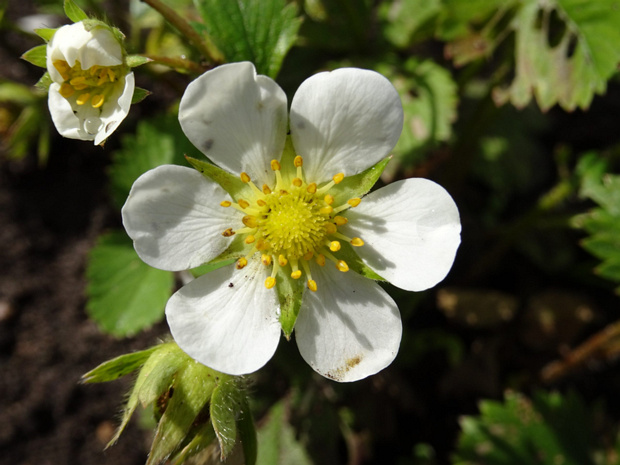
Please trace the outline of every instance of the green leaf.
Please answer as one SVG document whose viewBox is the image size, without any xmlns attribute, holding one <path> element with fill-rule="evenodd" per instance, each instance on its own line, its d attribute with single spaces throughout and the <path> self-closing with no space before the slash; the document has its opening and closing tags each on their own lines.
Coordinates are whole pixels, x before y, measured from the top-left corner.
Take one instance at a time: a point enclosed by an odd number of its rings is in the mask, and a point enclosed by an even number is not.
<svg viewBox="0 0 620 465">
<path fill-rule="evenodd" d="M 21 58 L 36 66 L 44 68 L 48 67 L 47 66 L 46 61 L 46 57 L 47 45 L 43 44 L 35 47 L 29 50 L 22 55 Z"/>
<path fill-rule="evenodd" d="M 47 42 L 49 42 L 53 37 L 57 29 L 47 28 L 40 28 L 33 30 L 36 34 Z"/>
<path fill-rule="evenodd" d="M 279 72 L 283 59 L 296 40 L 301 21 L 297 16 L 296 5 L 282 0 L 193 0 L 202 17 L 210 37 L 229 62 L 250 61 L 254 63 L 259 74 L 263 74 L 275 78 Z"/>
<path fill-rule="evenodd" d="M 139 55 L 128 55 L 126 58 L 126 62 L 127 66 L 131 67 L 131 68 L 140 66 L 149 63 L 153 61 L 152 59 L 145 56 Z"/>
<path fill-rule="evenodd" d="M 132 104 L 135 104 L 140 102 L 150 95 L 151 95 L 151 92 L 145 89 L 139 87 L 135 87 L 134 92 L 132 98 Z"/>
<path fill-rule="evenodd" d="M 232 451 L 236 443 L 237 433 L 237 415 L 241 410 L 243 406 L 247 406 L 247 401 L 245 401 L 245 394 L 239 385 L 238 378 L 223 379 L 213 391 L 211 399 L 210 410 L 211 420 L 220 446 L 221 454 L 221 459 L 224 460 Z"/>
<path fill-rule="evenodd" d="M 135 180 L 143 173 L 158 166 L 166 164 L 175 164 L 187 166 L 183 155 L 187 153 L 194 154 L 200 154 L 184 135 L 176 117 L 172 115 L 164 115 L 147 120 L 142 120 L 138 125 L 135 134 L 125 134 L 121 140 L 122 147 L 112 154 L 112 164 L 109 171 L 111 193 L 116 205 L 120 208 L 124 203 Z"/>
<path fill-rule="evenodd" d="M 88 19 L 88 17 L 84 11 L 72 0 L 64 0 L 64 10 L 66 15 L 69 19 L 75 23 Z"/>
<path fill-rule="evenodd" d="M 132 335 L 152 325 L 163 317 L 165 304 L 170 296 L 174 280 L 172 273 L 155 269 L 145 264 L 136 254 L 131 241 L 125 233 L 113 232 L 100 237 L 90 254 L 87 272 L 88 283 L 87 292 L 88 298 L 87 311 L 103 331 L 118 337 Z"/>
<path fill-rule="evenodd" d="M 85 383 L 96 383 L 112 381 L 128 374 L 136 370 L 143 365 L 151 355 L 158 347 L 156 346 L 149 349 L 137 352 L 122 355 L 111 360 L 105 362 L 82 376 L 81 381 Z"/>
<path fill-rule="evenodd" d="M 289 340 L 294 328 L 302 303 L 302 298 L 306 285 L 306 279 L 292 279 L 287 269 L 280 269 L 276 278 L 276 289 L 280 305 L 280 315 L 279 320 L 285 337 Z"/>
<path fill-rule="evenodd" d="M 304 465 L 310 465 L 313 463 L 308 453 L 296 438 L 296 434 L 294 428 L 289 424 L 286 406 L 284 402 L 281 401 L 271 407 L 266 420 L 258 432 L 258 441 L 259 445 L 258 450 L 257 465 L 283 465 L 287 464 Z"/>
<path fill-rule="evenodd" d="M 398 48 L 405 48 L 410 46 L 416 42 L 418 38 L 424 38 L 432 33 L 432 29 L 421 37 L 420 31 L 442 11 L 442 0 L 395 0 L 395 1 L 382 3 L 380 12 L 386 22 L 384 30 L 386 38 Z"/>
<path fill-rule="evenodd" d="M 508 87 L 494 89 L 494 99 L 501 104 L 509 101 L 518 108 L 526 106 L 534 96 L 543 112 L 556 104 L 569 111 L 578 108 L 587 109 L 595 94 L 605 93 L 607 80 L 614 74 L 620 61 L 620 13 L 615 0 L 602 0 L 594 2 L 586 0 L 558 0 L 542 3 L 535 0 L 527 0 L 522 3 L 511 25 L 515 32 L 516 46 L 516 61 L 515 78 Z M 558 43 L 550 43 L 550 25 L 553 21 L 562 24 L 563 31 Z"/>
<path fill-rule="evenodd" d="M 240 198 L 248 198 L 253 196 L 251 188 L 241 180 L 239 176 L 234 175 L 222 169 L 211 163 L 200 160 L 194 158 L 186 157 L 187 161 L 204 176 L 220 185 L 235 201 Z"/>
<path fill-rule="evenodd" d="M 257 435 L 254 421 L 247 397 L 244 397 L 241 404 L 241 411 L 237 423 L 237 429 L 242 446 L 245 460 L 245 465 L 255 465 L 257 458 Z"/>
</svg>

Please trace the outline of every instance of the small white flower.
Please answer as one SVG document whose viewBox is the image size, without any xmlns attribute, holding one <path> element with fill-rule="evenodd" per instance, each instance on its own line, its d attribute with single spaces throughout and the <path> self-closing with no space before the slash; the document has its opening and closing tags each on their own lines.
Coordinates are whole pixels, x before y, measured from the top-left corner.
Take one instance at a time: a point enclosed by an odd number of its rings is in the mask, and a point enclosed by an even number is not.
<svg viewBox="0 0 620 465">
<path fill-rule="evenodd" d="M 119 125 L 128 114 L 135 86 L 134 76 L 125 62 L 125 53 L 121 43 L 108 26 L 97 21 L 88 20 L 61 27 L 57 30 L 47 46 L 47 69 L 53 82 L 49 89 L 48 103 L 52 119 L 59 133 L 65 137 L 84 140 L 93 140 L 96 145 L 101 144 Z"/>
<path fill-rule="evenodd" d="M 154 267 L 174 271 L 196 267 L 217 258 L 233 242 L 244 246 L 235 266 L 224 267 L 201 276 L 180 289 L 167 303 L 166 314 L 173 336 L 181 348 L 197 360 L 217 370 L 235 375 L 254 372 L 272 357 L 280 338 L 278 287 L 283 283 L 304 277 L 303 297 L 294 332 L 301 355 L 318 373 L 338 381 L 355 381 L 376 373 L 391 363 L 397 354 L 403 328 L 395 301 L 374 281 L 355 273 L 341 256 L 348 241 L 366 266 L 401 289 L 420 291 L 433 286 L 444 278 L 452 265 L 460 240 L 460 222 L 457 207 L 443 187 L 424 179 L 409 179 L 390 184 L 360 199 L 343 197 L 343 178 L 362 172 L 385 158 L 395 145 L 402 129 L 403 113 L 398 93 L 387 79 L 371 70 L 343 69 L 318 74 L 305 81 L 294 96 L 290 112 L 290 133 L 295 153 L 285 150 L 288 123 L 286 95 L 269 77 L 257 75 L 251 63 L 235 63 L 214 68 L 191 83 L 183 96 L 178 116 L 187 137 L 216 164 L 239 176 L 248 188 L 234 200 L 217 184 L 195 170 L 178 166 L 162 166 L 145 173 L 136 181 L 122 211 L 123 222 L 141 259 Z"/>
</svg>

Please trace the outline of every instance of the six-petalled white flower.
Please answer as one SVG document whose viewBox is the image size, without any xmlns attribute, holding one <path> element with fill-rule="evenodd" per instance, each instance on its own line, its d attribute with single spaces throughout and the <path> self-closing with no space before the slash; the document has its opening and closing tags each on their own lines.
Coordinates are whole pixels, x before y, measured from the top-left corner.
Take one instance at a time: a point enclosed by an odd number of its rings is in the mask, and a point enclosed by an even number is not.
<svg viewBox="0 0 620 465">
<path fill-rule="evenodd" d="M 460 222 L 457 207 L 446 190 L 425 178 L 398 181 L 362 197 L 343 198 L 338 184 L 385 159 L 396 143 L 402 130 L 403 112 L 399 96 L 389 81 L 376 72 L 358 69 L 341 69 L 312 76 L 301 85 L 292 101 L 289 119 L 285 93 L 271 78 L 257 74 L 251 63 L 234 63 L 210 70 L 189 85 L 180 104 L 179 117 L 186 136 L 216 164 L 239 177 L 247 186 L 244 196 L 232 199 L 222 187 L 193 169 L 177 166 L 161 166 L 143 174 L 134 185 L 122 211 L 123 223 L 140 257 L 152 267 L 174 271 L 189 269 L 217 258 L 236 238 L 245 248 L 234 266 L 221 267 L 190 282 L 173 295 L 166 306 L 167 319 L 177 344 L 193 358 L 217 370 L 236 375 L 256 371 L 272 357 L 280 338 L 278 286 L 285 276 L 305 281 L 303 297 L 294 332 L 301 355 L 318 373 L 338 381 L 354 381 L 379 372 L 395 359 L 403 329 L 395 301 L 374 281 L 354 272 L 340 254 L 348 242 L 366 266 L 401 289 L 420 291 L 433 286 L 444 278 L 452 265 L 460 240 Z M 283 158 L 289 128 L 295 155 Z"/>
<path fill-rule="evenodd" d="M 49 89 L 48 103 L 52 119 L 59 133 L 65 137 L 84 140 L 94 140 L 95 145 L 101 144 L 119 125 L 128 114 L 134 92 L 135 82 L 133 73 L 125 62 L 125 53 L 120 39 L 113 32 L 110 27 L 96 20 L 88 20 L 79 22 L 59 28 L 47 45 L 47 69 L 53 82 Z"/>
</svg>

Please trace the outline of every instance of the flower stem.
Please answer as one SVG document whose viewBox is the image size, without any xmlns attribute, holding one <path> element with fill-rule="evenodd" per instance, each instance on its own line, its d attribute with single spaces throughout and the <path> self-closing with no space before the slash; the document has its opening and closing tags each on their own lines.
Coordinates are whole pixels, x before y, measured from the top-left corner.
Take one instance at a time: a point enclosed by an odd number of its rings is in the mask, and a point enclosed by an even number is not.
<svg viewBox="0 0 620 465">
<path fill-rule="evenodd" d="M 188 72 L 192 73 L 201 74 L 205 72 L 207 68 L 191 60 L 184 59 L 178 58 L 161 56 L 157 55 L 144 55 L 152 60 L 151 64 L 158 64 L 166 66 L 171 68 Z"/>
<path fill-rule="evenodd" d="M 162 2 L 161 0 L 140 0 L 156 10 L 169 22 L 190 41 L 203 56 L 211 60 L 212 64 L 217 64 L 223 62 L 224 58 L 222 54 L 208 38 L 202 36 L 192 27 L 188 21 Z"/>
</svg>

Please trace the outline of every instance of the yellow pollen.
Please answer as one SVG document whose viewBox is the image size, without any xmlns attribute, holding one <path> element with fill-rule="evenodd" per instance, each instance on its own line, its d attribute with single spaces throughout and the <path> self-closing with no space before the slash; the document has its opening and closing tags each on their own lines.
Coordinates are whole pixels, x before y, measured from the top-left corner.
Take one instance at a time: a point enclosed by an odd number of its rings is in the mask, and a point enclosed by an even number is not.
<svg viewBox="0 0 620 465">
<path fill-rule="evenodd" d="M 360 204 L 361 200 L 360 198 L 353 198 L 351 199 L 350 199 L 346 202 L 352 207 L 356 207 Z"/>
<path fill-rule="evenodd" d="M 336 264 L 337 269 L 342 272 L 346 272 L 349 271 L 349 268 L 347 264 L 344 260 L 338 260 Z"/>
<path fill-rule="evenodd" d="M 303 183 L 302 179 L 298 178 L 294 178 L 292 181 L 292 184 L 297 187 L 301 187 Z"/>
<path fill-rule="evenodd" d="M 335 216 L 333 219 L 335 223 L 337 226 L 341 226 L 346 224 L 348 223 L 348 219 L 344 217 L 340 216 Z"/>
<path fill-rule="evenodd" d="M 241 181 L 245 183 L 249 183 L 251 180 L 250 176 L 247 173 L 243 172 L 240 175 L 240 177 Z"/>
<path fill-rule="evenodd" d="M 287 265 L 288 261 L 284 255 L 280 254 L 278 257 L 278 261 L 279 265 L 283 267 Z"/>
<path fill-rule="evenodd" d="M 262 193 L 263 191 L 264 195 L 268 195 L 271 194 L 272 191 L 271 190 L 265 183 L 262 187 Z"/>
<path fill-rule="evenodd" d="M 95 108 L 99 108 L 103 105 L 104 101 L 104 96 L 101 94 L 97 94 L 93 96 L 91 103 L 94 109 Z"/>
<path fill-rule="evenodd" d="M 278 171 L 281 169 L 281 165 L 280 164 L 276 159 L 272 160 L 270 164 L 273 171 Z"/>
<path fill-rule="evenodd" d="M 255 237 L 252 235 L 248 235 L 245 240 L 244 242 L 247 244 L 251 244 L 255 242 Z"/>
<path fill-rule="evenodd" d="M 317 291 L 317 286 L 316 281 L 310 279 L 310 280 L 307 281 L 308 288 L 312 291 L 315 292 Z"/>
<path fill-rule="evenodd" d="M 236 264 L 236 268 L 240 270 L 240 269 L 244 268 L 247 264 L 247 259 L 244 257 L 240 257 L 242 258 L 239 258 Z"/>
<path fill-rule="evenodd" d="M 268 289 L 270 289 L 274 287 L 276 283 L 276 282 L 275 278 L 270 276 L 271 277 L 266 278 L 265 283 L 265 287 Z"/>
<path fill-rule="evenodd" d="M 295 157 L 294 162 L 294 166 L 299 168 L 303 166 L 303 158 L 299 155 Z"/>
<path fill-rule="evenodd" d="M 307 190 L 308 193 L 312 194 L 316 193 L 317 189 L 317 185 L 316 183 L 312 183 L 308 185 L 306 190 Z"/>
<path fill-rule="evenodd" d="M 359 237 L 355 237 L 350 241 L 351 245 L 356 246 L 354 247 L 359 247 L 364 245 L 364 241 L 360 238 Z"/>
<path fill-rule="evenodd" d="M 90 100 L 90 93 L 84 93 L 77 97 L 76 101 L 77 105 L 83 105 Z"/>
<path fill-rule="evenodd" d="M 334 197 L 332 195 L 328 194 L 324 196 L 324 202 L 329 205 L 333 204 L 334 200 Z"/>
<path fill-rule="evenodd" d="M 234 235 L 236 233 L 231 229 L 233 228 L 228 228 L 221 234 L 225 237 L 230 237 Z"/>
<path fill-rule="evenodd" d="M 258 222 L 256 218 L 253 216 L 247 215 L 242 218 L 242 221 L 244 225 L 251 228 L 255 228 L 258 226 Z"/>
<path fill-rule="evenodd" d="M 272 261 L 272 257 L 271 255 L 263 254 L 261 256 L 261 263 L 266 266 L 267 266 L 271 265 Z"/>
<path fill-rule="evenodd" d="M 325 229 L 327 234 L 333 234 L 337 232 L 337 228 L 335 224 L 331 223 L 327 223 L 326 227 Z"/>
<path fill-rule="evenodd" d="M 339 184 L 344 179 L 344 175 L 343 173 L 339 173 L 335 175 L 334 174 L 333 178 L 332 178 L 335 184 Z"/>
<path fill-rule="evenodd" d="M 239 199 L 237 203 L 238 203 L 240 207 L 244 209 L 248 208 L 250 204 L 246 200 L 242 199 Z"/>
<path fill-rule="evenodd" d="M 332 252 L 336 252 L 340 250 L 341 249 L 341 245 L 339 241 L 333 241 L 329 243 L 329 248 Z"/>
<path fill-rule="evenodd" d="M 225 200 L 220 203 L 220 206 L 225 207 L 229 207 L 233 204 L 229 201 Z"/>
<path fill-rule="evenodd" d="M 326 262 L 326 259 L 324 255 L 323 254 L 319 254 L 316 259 L 316 263 L 321 266 L 324 266 Z"/>
<path fill-rule="evenodd" d="M 295 279 L 299 279 L 301 277 L 302 271 L 298 269 L 298 270 L 292 272 L 291 274 L 291 278 Z"/>
</svg>

